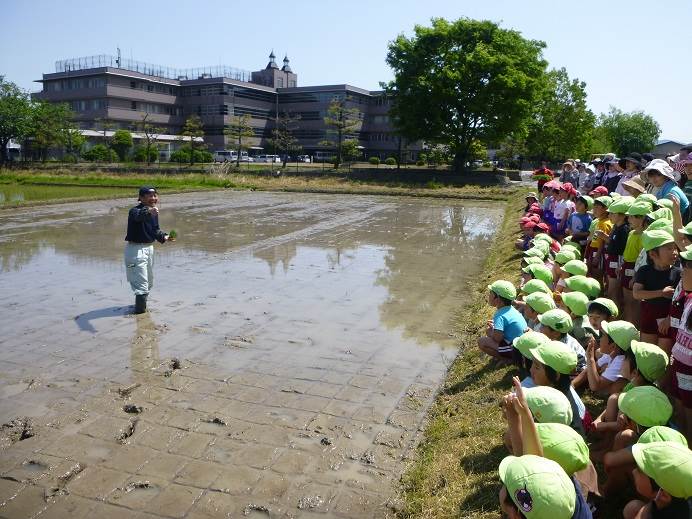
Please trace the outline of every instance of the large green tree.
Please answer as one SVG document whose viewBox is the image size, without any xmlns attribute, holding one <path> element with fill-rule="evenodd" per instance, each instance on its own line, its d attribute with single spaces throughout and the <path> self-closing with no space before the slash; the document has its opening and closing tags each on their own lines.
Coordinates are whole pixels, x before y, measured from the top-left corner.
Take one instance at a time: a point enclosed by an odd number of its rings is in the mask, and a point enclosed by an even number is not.
<svg viewBox="0 0 692 519">
<path fill-rule="evenodd" d="M 609 113 L 600 115 L 599 125 L 613 150 L 618 156 L 623 157 L 633 152 L 649 152 L 653 150 L 661 133 L 660 127 L 653 117 L 641 111 L 626 112 L 611 106 Z"/>
<path fill-rule="evenodd" d="M 534 108 L 534 115 L 527 122 L 526 155 L 533 159 L 557 161 L 569 158 L 584 157 L 589 153 L 596 118 L 587 105 L 586 84 L 578 79 L 570 79 L 565 68 L 547 72 Z"/>
<path fill-rule="evenodd" d="M 324 141 L 324 144 L 334 147 L 336 152 L 335 157 L 335 168 L 338 168 L 343 159 L 343 144 L 346 139 L 354 139 L 356 130 L 359 130 L 362 124 L 362 113 L 356 108 L 346 106 L 346 99 L 338 99 L 331 102 L 328 108 L 324 121 L 329 129 L 328 133 L 332 135 Z"/>
<path fill-rule="evenodd" d="M 34 121 L 31 102 L 28 93 L 22 90 L 15 84 L 4 79 L 4 76 L 0 76 L 0 161 L 3 163 L 9 160 L 7 149 L 7 145 L 11 139 L 21 141 L 30 134 Z"/>
<path fill-rule="evenodd" d="M 66 103 L 52 103 L 44 101 L 39 101 L 33 104 L 32 109 L 33 121 L 30 136 L 32 139 L 32 146 L 39 154 L 42 160 L 46 160 L 49 149 L 63 145 L 63 133 L 65 129 L 72 126 L 72 122 L 73 114 Z"/>
<path fill-rule="evenodd" d="M 496 23 L 463 18 L 453 22 L 440 18 L 433 18 L 431 27 L 416 26 L 412 38 L 400 35 L 390 44 L 386 61 L 394 71 L 394 79 L 385 87 L 394 98 L 391 113 L 400 133 L 410 140 L 424 140 L 449 146 L 454 156 L 455 169 L 464 168 L 474 139 L 499 142 L 523 123 L 532 112 L 532 106 L 544 79 L 546 63 L 542 56 L 543 42 L 525 39 L 519 32 L 501 28 Z"/>
</svg>

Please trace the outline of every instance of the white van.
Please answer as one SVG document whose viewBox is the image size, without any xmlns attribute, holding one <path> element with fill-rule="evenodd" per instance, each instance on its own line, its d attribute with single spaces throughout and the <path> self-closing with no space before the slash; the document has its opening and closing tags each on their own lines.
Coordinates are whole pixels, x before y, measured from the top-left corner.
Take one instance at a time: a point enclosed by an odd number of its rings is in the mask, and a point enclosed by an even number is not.
<svg viewBox="0 0 692 519">
<path fill-rule="evenodd" d="M 277 155 L 259 155 L 257 158 L 257 162 L 270 163 L 274 162 L 275 163 L 279 163 L 281 162 L 281 158 Z"/>
<path fill-rule="evenodd" d="M 237 152 L 233 150 L 220 150 L 213 153 L 213 158 L 214 162 L 231 162 L 237 160 Z"/>
</svg>

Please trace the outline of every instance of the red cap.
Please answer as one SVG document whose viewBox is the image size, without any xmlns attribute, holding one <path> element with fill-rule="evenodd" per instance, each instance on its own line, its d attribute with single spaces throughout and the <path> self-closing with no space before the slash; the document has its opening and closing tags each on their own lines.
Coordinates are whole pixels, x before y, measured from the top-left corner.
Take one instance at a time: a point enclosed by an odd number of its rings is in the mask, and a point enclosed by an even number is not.
<svg viewBox="0 0 692 519">
<path fill-rule="evenodd" d="M 547 233 L 550 229 L 548 225 L 544 222 L 540 222 L 535 225 L 536 228 L 541 230 L 542 231 Z"/>
<path fill-rule="evenodd" d="M 573 185 L 571 183 L 567 182 L 566 182 L 559 187 L 560 190 L 563 190 L 571 193 L 574 189 Z"/>
<path fill-rule="evenodd" d="M 557 181 L 556 180 L 552 180 L 547 182 L 544 184 L 544 187 L 547 187 L 551 189 L 559 189 L 561 184 Z"/>
<path fill-rule="evenodd" d="M 604 186 L 598 186 L 589 193 L 589 196 L 595 197 L 602 196 L 606 196 L 609 194 L 608 189 Z"/>
</svg>

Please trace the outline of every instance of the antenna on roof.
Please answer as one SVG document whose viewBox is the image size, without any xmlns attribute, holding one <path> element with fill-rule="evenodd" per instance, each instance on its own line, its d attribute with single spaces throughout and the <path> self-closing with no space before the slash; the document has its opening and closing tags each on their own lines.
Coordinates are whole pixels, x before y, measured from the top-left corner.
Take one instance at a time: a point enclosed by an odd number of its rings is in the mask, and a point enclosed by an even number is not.
<svg viewBox="0 0 692 519">
<path fill-rule="evenodd" d="M 119 47 L 117 47 L 117 53 L 116 64 L 117 68 L 121 68 L 121 51 Z"/>
</svg>

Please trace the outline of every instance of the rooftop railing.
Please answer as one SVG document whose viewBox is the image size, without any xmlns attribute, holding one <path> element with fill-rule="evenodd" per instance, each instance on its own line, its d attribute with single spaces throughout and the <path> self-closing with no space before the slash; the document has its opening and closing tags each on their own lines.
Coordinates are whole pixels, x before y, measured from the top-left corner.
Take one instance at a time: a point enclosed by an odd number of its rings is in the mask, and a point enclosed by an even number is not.
<svg viewBox="0 0 692 519">
<path fill-rule="evenodd" d="M 118 68 L 136 72 L 160 78 L 180 80 L 221 77 L 247 82 L 251 82 L 251 72 L 233 67 L 222 65 L 182 69 L 163 66 L 110 55 L 95 55 L 91 56 L 74 58 L 56 61 L 56 72 L 65 72 L 104 67 Z"/>
</svg>

